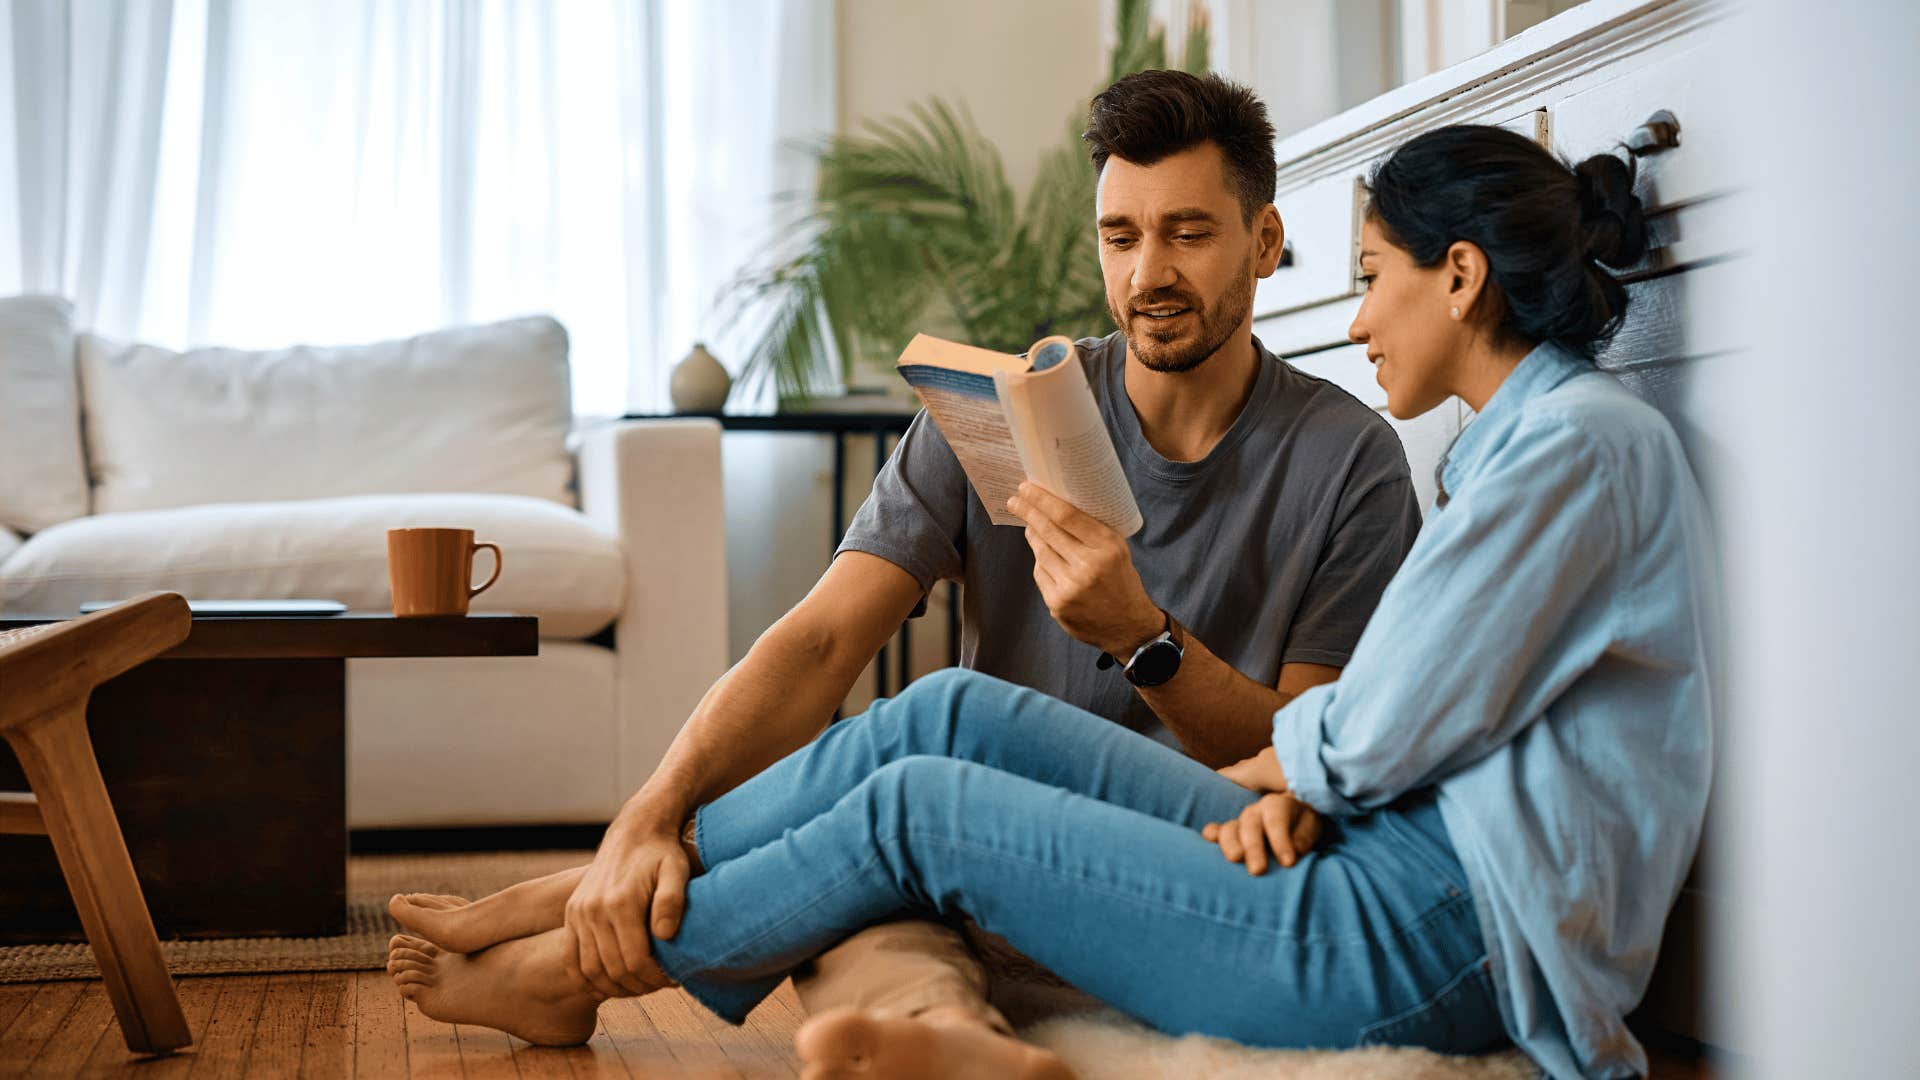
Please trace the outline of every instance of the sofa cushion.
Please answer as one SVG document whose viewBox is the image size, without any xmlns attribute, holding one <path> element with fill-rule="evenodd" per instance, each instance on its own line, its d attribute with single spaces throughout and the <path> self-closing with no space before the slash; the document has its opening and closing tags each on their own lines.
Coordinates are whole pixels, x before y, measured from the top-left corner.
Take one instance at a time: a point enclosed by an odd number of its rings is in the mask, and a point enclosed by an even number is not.
<svg viewBox="0 0 1920 1080">
<path fill-rule="evenodd" d="M 428 333 L 404 340 L 343 347 L 303 346 L 256 352 L 211 347 L 179 353 L 149 345 L 122 345 L 85 333 L 79 340 L 80 384 L 96 514 L 202 504 L 291 500 L 380 493 L 457 492 L 517 494 L 571 505 L 571 459 L 565 445 L 571 420 L 566 331 L 551 318 L 537 316 Z"/>
<path fill-rule="evenodd" d="M 5 526 L 0 524 L 0 568 L 4 566 L 9 557 L 21 546 L 23 541 L 21 536 Z"/>
<path fill-rule="evenodd" d="M 26 534 L 89 513 L 88 481 L 82 447 L 80 397 L 76 379 L 71 305 L 52 296 L 25 296 L 0 299 L 0 524 Z"/>
<path fill-rule="evenodd" d="M 97 515 L 67 522 L 34 535 L 0 567 L 0 610 L 61 615 L 90 600 L 113 601 L 154 590 L 178 591 L 190 599 L 266 598 L 320 598 L 340 600 L 356 610 L 391 611 L 384 530 L 405 525 L 474 528 L 477 540 L 499 543 L 506 563 L 497 583 L 473 601 L 473 610 L 538 615 L 543 637 L 589 637 L 608 625 L 621 610 L 626 582 L 621 548 L 614 538 L 595 529 L 580 513 L 544 500 L 515 496 L 441 494 L 360 496 L 310 501 L 211 505 Z M 475 558 L 476 582 L 491 572 L 491 553 L 481 552 Z"/>
</svg>

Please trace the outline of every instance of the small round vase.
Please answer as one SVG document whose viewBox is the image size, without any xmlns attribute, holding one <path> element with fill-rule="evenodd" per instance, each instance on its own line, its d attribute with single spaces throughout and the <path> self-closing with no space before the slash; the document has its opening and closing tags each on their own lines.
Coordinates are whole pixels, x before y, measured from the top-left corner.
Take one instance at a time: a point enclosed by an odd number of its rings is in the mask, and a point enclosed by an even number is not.
<svg viewBox="0 0 1920 1080">
<path fill-rule="evenodd" d="M 726 370 L 702 343 L 696 343 L 687 355 L 675 366 L 670 379 L 670 398 L 675 411 L 685 413 L 715 413 L 720 412 L 731 390 L 731 380 Z"/>
</svg>

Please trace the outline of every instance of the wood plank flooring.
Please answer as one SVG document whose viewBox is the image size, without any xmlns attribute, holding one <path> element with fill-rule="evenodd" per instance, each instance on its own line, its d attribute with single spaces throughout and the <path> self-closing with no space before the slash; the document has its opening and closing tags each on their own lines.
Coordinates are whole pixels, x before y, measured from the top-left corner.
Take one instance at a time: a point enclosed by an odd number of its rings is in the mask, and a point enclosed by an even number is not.
<svg viewBox="0 0 1920 1080">
<path fill-rule="evenodd" d="M 686 1077 L 753 1080 L 799 1076 L 791 1041 L 802 1014 L 789 984 L 784 985 L 737 1029 L 713 1017 L 680 990 L 609 1002 L 601 1008 L 599 1029 L 586 1046 L 565 1049 L 537 1048 L 491 1029 L 435 1022 L 401 1000 L 384 971 L 182 978 L 175 981 L 196 1044 L 185 1052 L 162 1059 L 135 1059 L 127 1052 L 101 982 L 60 982 L 0 986 L 0 1077 L 136 1076 L 141 1080 L 259 1077 L 475 1078 Z"/>
<path fill-rule="evenodd" d="M 723 1023 L 679 990 L 608 1002 L 600 1010 L 600 1027 L 585 1047 L 541 1049 L 487 1028 L 439 1023 L 402 1002 L 384 971 L 182 978 L 175 981 L 196 1044 L 185 1052 L 160 1059 L 134 1059 L 127 1051 L 100 981 L 0 985 L 0 1077 L 136 1077 L 140 1080 L 231 1077 L 400 1078 L 553 1078 L 685 1077 L 754 1080 L 799 1076 L 791 1041 L 803 1015 L 790 984 L 784 984 L 739 1029 Z M 1652 1075 L 1659 1080 L 1712 1080 L 1715 1070 L 1700 1062 L 1654 1050 Z"/>
</svg>

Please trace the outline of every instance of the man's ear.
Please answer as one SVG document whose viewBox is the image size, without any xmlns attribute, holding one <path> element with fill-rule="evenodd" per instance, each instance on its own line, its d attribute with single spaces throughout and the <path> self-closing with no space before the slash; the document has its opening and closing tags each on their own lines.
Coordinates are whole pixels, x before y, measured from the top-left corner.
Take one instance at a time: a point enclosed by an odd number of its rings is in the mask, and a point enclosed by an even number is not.
<svg viewBox="0 0 1920 1080">
<path fill-rule="evenodd" d="M 1269 203 L 1257 213 L 1252 224 L 1256 239 L 1256 277 L 1264 279 L 1272 275 L 1278 265 L 1284 245 L 1285 234 L 1284 225 L 1275 206 Z"/>
<path fill-rule="evenodd" d="M 1448 290 L 1446 300 L 1450 308 L 1458 308 L 1460 320 L 1466 321 L 1471 318 L 1475 305 L 1482 299 L 1490 270 L 1489 264 L 1482 248 L 1468 241 L 1455 241 L 1442 258 L 1447 271 Z"/>
</svg>

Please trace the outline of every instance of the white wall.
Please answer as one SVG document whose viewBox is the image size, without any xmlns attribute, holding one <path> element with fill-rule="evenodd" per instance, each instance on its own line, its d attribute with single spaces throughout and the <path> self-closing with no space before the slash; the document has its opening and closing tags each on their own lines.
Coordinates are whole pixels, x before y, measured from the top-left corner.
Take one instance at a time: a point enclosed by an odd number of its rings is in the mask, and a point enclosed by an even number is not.
<svg viewBox="0 0 1920 1080">
<path fill-rule="evenodd" d="M 1739 418 L 1715 481 L 1728 548 L 1731 695 L 1720 711 L 1724 751 L 1718 829 L 1737 925 L 1717 950 L 1717 984 L 1733 994 L 1738 1046 L 1752 1051 L 1754 1076 L 1869 1078 L 1920 1076 L 1920 867 L 1914 833 L 1920 814 L 1920 490 L 1913 472 L 1920 459 L 1920 367 L 1913 358 L 1909 264 L 1920 245 L 1920 159 L 1911 116 L 1920 88 L 1913 57 L 1920 35 L 1920 6 L 1899 0 L 1816 6 L 1793 0 L 1751 0 L 1732 31 L 1719 81 L 1736 95 L 1745 129 L 1739 172 L 1753 187 L 1750 233 L 1757 245 L 1743 311 L 1760 346 L 1703 389 Z"/>
<path fill-rule="evenodd" d="M 884 0 L 839 0 L 837 24 L 839 127 L 852 134 L 864 120 L 904 115 L 910 105 L 935 94 L 967 106 L 984 134 L 1000 147 L 1016 192 L 1024 192 L 1043 153 L 1067 139 L 1069 121 L 1103 82 L 1106 61 L 1104 0 L 1054 0 L 1032 5 L 1019 0 L 978 0 L 962 5 Z M 730 645 L 734 661 L 743 656 L 763 630 L 806 594 L 830 560 L 831 442 L 823 436 L 728 433 L 723 441 L 728 537 Z M 935 590 L 930 613 L 913 627 L 916 672 L 945 664 L 945 588 Z M 849 438 L 846 506 L 849 517 L 866 496 L 873 458 L 872 441 Z M 871 672 L 855 688 L 850 703 L 855 709 L 871 697 Z"/>
<path fill-rule="evenodd" d="M 984 134 L 1000 147 L 1016 190 L 1024 191 L 1044 150 L 1064 142 L 1075 119 L 1084 123 L 1084 102 L 1103 85 L 1105 71 L 1103 5 L 1101 0 L 969 0 L 965 3 L 934 3 L 923 0 L 838 0 L 840 130 L 854 133 L 865 120 L 903 115 L 910 104 L 937 95 L 968 107 Z"/>
</svg>

